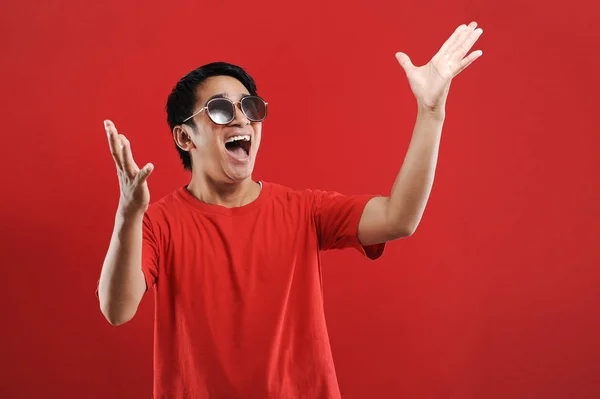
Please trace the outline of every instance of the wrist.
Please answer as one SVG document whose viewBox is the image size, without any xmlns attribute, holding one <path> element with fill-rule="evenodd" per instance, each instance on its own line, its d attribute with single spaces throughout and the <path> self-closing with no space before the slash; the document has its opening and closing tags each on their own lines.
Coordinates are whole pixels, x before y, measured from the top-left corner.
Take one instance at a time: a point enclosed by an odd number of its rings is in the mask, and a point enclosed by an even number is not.
<svg viewBox="0 0 600 399">
<path fill-rule="evenodd" d="M 445 118 L 445 105 L 442 105 L 434 107 L 427 106 L 419 103 L 418 106 L 418 116 L 421 117 L 430 119 L 435 120 L 439 120 L 443 121 Z"/>
<path fill-rule="evenodd" d="M 125 221 L 136 221 L 142 219 L 147 207 L 141 207 L 137 205 L 132 204 L 128 204 L 120 200 L 117 212 L 117 217 Z"/>
</svg>

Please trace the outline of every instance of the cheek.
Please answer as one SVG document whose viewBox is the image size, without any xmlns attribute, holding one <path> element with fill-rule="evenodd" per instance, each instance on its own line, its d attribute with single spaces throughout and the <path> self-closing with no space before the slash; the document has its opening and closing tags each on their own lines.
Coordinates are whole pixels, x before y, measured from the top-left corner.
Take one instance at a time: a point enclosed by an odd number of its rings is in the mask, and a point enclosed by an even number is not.
<svg viewBox="0 0 600 399">
<path fill-rule="evenodd" d="M 202 152 L 207 158 L 214 157 L 218 157 L 221 153 L 221 149 L 222 145 L 219 140 L 214 139 L 216 140 L 207 140 L 204 145 Z"/>
<path fill-rule="evenodd" d="M 195 135 L 194 139 L 194 143 L 199 152 L 205 154 L 209 154 L 213 152 L 219 147 L 220 143 L 218 136 L 215 132 L 211 131 L 202 131 Z"/>
</svg>

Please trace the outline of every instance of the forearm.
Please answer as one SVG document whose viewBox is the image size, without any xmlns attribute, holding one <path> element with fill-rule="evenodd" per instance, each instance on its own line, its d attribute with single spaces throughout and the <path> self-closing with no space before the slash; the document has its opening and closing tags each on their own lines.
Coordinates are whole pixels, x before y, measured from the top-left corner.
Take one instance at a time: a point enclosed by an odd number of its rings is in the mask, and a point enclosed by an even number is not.
<svg viewBox="0 0 600 399">
<path fill-rule="evenodd" d="M 433 184 L 439 149 L 442 130 L 445 114 L 443 110 L 435 111 L 429 111 L 420 106 L 418 114 L 410 144 L 404 162 L 392 188 L 387 207 L 388 214 L 387 219 L 393 230 L 398 232 L 398 235 L 403 236 L 412 234 L 418 225 L 425 209 Z"/>
<path fill-rule="evenodd" d="M 146 290 L 146 285 L 141 266 L 142 246 L 142 226 L 143 214 L 125 216 L 118 210 L 115 220 L 115 226 L 107 254 L 103 266 L 99 282 L 98 293 L 102 312 L 110 323 L 116 325 L 127 322 L 133 317 Z"/>
</svg>

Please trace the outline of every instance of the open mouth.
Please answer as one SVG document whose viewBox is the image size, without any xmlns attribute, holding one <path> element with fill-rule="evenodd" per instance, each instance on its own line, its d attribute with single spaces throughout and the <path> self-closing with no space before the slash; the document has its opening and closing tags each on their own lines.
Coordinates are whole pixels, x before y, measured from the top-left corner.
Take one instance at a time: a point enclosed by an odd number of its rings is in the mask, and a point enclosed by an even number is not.
<svg viewBox="0 0 600 399">
<path fill-rule="evenodd" d="M 251 140 L 249 135 L 232 136 L 226 141 L 225 146 L 228 152 L 235 157 L 239 159 L 243 159 L 248 157 L 251 145 Z"/>
</svg>

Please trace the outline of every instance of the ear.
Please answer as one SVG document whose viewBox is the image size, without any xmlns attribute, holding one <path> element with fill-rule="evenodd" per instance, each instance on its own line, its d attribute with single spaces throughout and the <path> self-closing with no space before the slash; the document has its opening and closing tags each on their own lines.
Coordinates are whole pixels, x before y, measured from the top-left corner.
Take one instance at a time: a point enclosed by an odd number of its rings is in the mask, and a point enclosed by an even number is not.
<svg viewBox="0 0 600 399">
<path fill-rule="evenodd" d="M 191 135 L 192 133 L 191 129 L 187 126 L 183 125 L 179 125 L 174 127 L 173 132 L 172 131 L 174 141 L 178 147 L 185 151 L 189 151 L 193 148 L 194 144 L 191 139 Z"/>
</svg>

